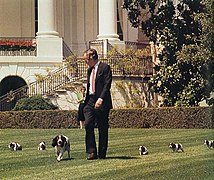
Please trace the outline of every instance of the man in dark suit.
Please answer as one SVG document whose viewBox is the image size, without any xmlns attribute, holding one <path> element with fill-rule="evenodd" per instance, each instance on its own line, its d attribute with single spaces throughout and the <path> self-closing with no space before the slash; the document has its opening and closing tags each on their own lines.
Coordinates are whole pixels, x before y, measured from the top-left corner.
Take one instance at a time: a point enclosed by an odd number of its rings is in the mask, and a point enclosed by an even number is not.
<svg viewBox="0 0 214 180">
<path fill-rule="evenodd" d="M 96 49 L 89 49 L 84 52 L 84 58 L 86 63 L 89 67 L 87 73 L 87 89 L 85 103 L 84 111 L 85 121 L 85 126 L 86 134 L 85 138 L 87 158 L 89 160 L 97 159 L 97 158 L 101 159 L 105 159 L 108 145 L 108 120 L 109 112 L 112 107 L 112 103 L 110 91 L 112 80 L 112 72 L 110 66 L 98 60 L 98 55 Z M 98 128 L 99 138 L 99 142 L 98 153 L 97 155 L 97 150 L 94 129 L 96 124 Z"/>
</svg>

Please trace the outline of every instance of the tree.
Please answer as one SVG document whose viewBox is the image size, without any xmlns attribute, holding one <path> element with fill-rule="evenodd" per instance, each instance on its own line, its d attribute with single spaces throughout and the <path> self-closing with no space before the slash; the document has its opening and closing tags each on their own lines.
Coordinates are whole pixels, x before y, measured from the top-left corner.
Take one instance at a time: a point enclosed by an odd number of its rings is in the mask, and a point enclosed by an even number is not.
<svg viewBox="0 0 214 180">
<path fill-rule="evenodd" d="M 158 47 L 162 47 L 163 48 L 161 52 L 158 56 L 160 62 L 155 67 L 156 73 L 150 81 L 151 90 L 160 94 L 163 98 L 163 106 L 198 106 L 200 101 L 210 98 L 210 92 L 213 91 L 213 64 L 212 60 L 213 54 L 210 45 L 212 40 L 213 34 L 207 24 L 212 25 L 212 11 L 213 2 L 198 0 L 180 0 L 178 4 L 174 4 L 172 0 L 124 0 L 123 6 L 128 12 L 129 19 L 133 26 L 136 27 L 141 26 L 142 30 L 149 39 L 151 41 Z M 142 21 L 145 17 L 146 15 L 147 17 L 146 21 Z"/>
</svg>

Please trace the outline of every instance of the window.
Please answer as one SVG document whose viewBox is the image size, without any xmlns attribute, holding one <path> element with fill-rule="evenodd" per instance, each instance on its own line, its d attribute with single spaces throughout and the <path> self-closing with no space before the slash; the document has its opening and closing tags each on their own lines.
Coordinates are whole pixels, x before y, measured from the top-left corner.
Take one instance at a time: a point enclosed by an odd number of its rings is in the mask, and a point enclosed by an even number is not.
<svg viewBox="0 0 214 180">
<path fill-rule="evenodd" d="M 35 9 L 35 36 L 38 31 L 38 0 L 35 0 L 34 4 L 35 3 L 34 7 Z"/>
<path fill-rule="evenodd" d="M 122 12 L 120 8 L 122 7 L 118 7 L 118 2 L 117 4 L 117 34 L 119 35 L 119 39 L 122 40 L 123 40 L 123 33 L 121 25 L 122 23 Z"/>
</svg>

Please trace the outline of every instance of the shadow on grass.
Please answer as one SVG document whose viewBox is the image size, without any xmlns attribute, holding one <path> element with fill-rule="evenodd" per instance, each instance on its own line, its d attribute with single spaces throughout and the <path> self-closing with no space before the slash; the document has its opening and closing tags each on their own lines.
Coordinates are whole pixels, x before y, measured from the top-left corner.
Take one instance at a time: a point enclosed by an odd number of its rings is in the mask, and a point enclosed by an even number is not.
<svg viewBox="0 0 214 180">
<path fill-rule="evenodd" d="M 59 161 L 68 161 L 76 159 L 74 158 L 64 158 Z"/>
<path fill-rule="evenodd" d="M 123 156 L 115 156 L 113 157 L 106 157 L 106 159 L 121 159 L 126 160 L 135 159 L 139 159 L 139 157 Z"/>
</svg>

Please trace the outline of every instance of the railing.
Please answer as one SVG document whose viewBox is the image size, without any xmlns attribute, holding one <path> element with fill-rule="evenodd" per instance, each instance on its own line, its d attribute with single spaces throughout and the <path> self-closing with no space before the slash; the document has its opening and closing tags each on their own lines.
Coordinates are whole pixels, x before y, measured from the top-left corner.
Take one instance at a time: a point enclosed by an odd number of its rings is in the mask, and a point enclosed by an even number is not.
<svg viewBox="0 0 214 180">
<path fill-rule="evenodd" d="M 148 41 L 140 42 L 135 42 L 125 41 L 125 47 L 126 49 L 130 48 L 135 49 L 142 49 L 148 46 L 149 44 L 149 42 Z"/>
<path fill-rule="evenodd" d="M 28 97 L 27 93 L 27 89 L 28 89 L 27 85 L 25 86 L 24 86 L 20 88 L 13 91 L 11 91 L 8 93 L 0 97 L 0 111 L 5 111 L 13 109 L 13 108 L 18 100 L 22 98 Z"/>
<path fill-rule="evenodd" d="M 99 55 L 101 55 L 98 57 L 102 58 L 106 56 L 108 51 L 112 49 L 113 47 L 114 46 L 110 44 L 108 40 L 109 39 L 105 39 L 103 40 L 98 40 L 90 41 L 89 43 L 89 47 L 92 48 L 96 49 Z M 149 44 L 149 42 L 147 41 L 142 42 L 138 42 L 124 41 L 124 46 L 125 44 L 124 48 L 127 49 L 129 48 L 137 50 L 135 49 L 141 49 L 146 48 Z"/>
<path fill-rule="evenodd" d="M 15 37 L 0 37 L 0 56 L 36 56 L 36 42 L 35 37 L 19 37 L 21 38 Z"/>
<path fill-rule="evenodd" d="M 54 93 L 54 91 L 62 87 L 68 83 L 76 82 L 76 81 L 80 80 L 85 77 L 86 77 L 87 69 L 88 67 L 83 60 L 84 59 L 79 58 L 74 64 L 70 65 L 73 68 L 64 67 L 57 69 L 38 81 L 36 81 L 13 91 L 11 91 L 0 98 L 0 111 L 9 110 L 10 110 L 14 107 L 16 102 L 20 99 L 26 97 L 38 95 L 46 95 Z M 145 77 L 145 76 L 149 77 L 152 76 L 153 69 L 153 65 L 151 59 L 141 59 L 143 60 L 137 63 L 139 64 L 133 64 L 133 66 L 138 67 L 135 71 L 131 73 L 126 71 L 124 68 L 119 65 L 120 60 L 121 61 L 120 57 L 113 57 L 115 58 L 105 59 L 100 59 L 101 61 L 106 63 L 110 65 L 111 67 L 113 76 L 141 76 Z"/>
<path fill-rule="evenodd" d="M 36 41 L 35 37 L 20 37 L 22 38 L 16 37 L 0 37 L 0 56 L 36 56 Z M 73 55 L 73 53 L 70 49 L 68 45 L 63 41 L 63 55 L 64 59 L 72 55 Z"/>
<path fill-rule="evenodd" d="M 148 77 L 152 76 L 153 72 L 153 65 L 152 60 L 151 58 L 147 59 L 142 59 L 134 64 L 132 64 L 132 67 L 135 67 L 135 70 L 134 70 L 130 68 L 130 71 L 129 71 L 121 64 L 122 60 L 120 56 L 116 57 L 114 57 L 106 59 L 101 59 L 101 61 L 106 63 L 110 65 L 111 67 L 113 77 L 114 76 L 139 76 L 141 77 L 150 76 Z"/>
<path fill-rule="evenodd" d="M 153 64 L 151 56 L 145 59 L 146 58 L 143 58 L 134 64 L 132 64 L 133 69 L 127 70 L 129 68 L 125 68 L 124 65 L 125 65 L 123 61 L 123 56 L 118 50 L 117 56 L 116 56 L 109 58 L 107 52 L 111 51 L 111 50 L 114 46 L 110 44 L 108 40 L 106 39 L 102 40 L 89 41 L 89 47 L 92 48 L 96 49 L 99 54 L 99 59 L 101 59 L 105 62 L 111 66 L 113 75 L 128 76 L 152 76 L 153 72 Z M 125 46 L 124 49 L 129 49 L 129 48 L 137 50 L 138 49 L 143 49 L 147 47 L 148 47 L 149 43 L 148 41 L 140 42 L 134 42 L 126 41 L 124 42 Z"/>
<path fill-rule="evenodd" d="M 65 42 L 63 39 L 63 58 L 65 59 L 70 56 L 74 54 L 73 53 L 70 48 Z"/>
<path fill-rule="evenodd" d="M 56 90 L 62 87 L 68 83 L 69 83 L 77 81 L 82 78 L 86 74 L 74 73 L 75 72 L 76 72 L 75 68 L 71 70 L 66 67 L 64 67 L 56 70 L 52 72 L 46 76 L 42 79 L 38 81 L 33 82 L 28 85 L 22 87 L 13 91 L 11 91 L 3 96 L 0 97 L 0 111 L 9 110 L 11 110 L 19 99 L 26 97 L 38 95 L 46 95 L 51 94 Z M 76 67 L 76 69 L 81 68 L 81 64 L 80 62 L 80 67 Z"/>
</svg>

